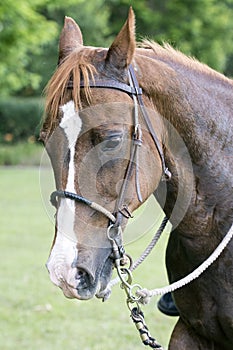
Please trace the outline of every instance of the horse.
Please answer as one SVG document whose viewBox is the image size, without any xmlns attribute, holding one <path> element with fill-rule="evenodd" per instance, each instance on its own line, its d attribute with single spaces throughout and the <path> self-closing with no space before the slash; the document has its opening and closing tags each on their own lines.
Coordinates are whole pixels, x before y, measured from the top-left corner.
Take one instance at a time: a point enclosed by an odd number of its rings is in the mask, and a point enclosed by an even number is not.
<svg viewBox="0 0 233 350">
<path fill-rule="evenodd" d="M 84 46 L 81 29 L 72 18 L 66 17 L 60 37 L 58 66 L 47 86 L 45 116 L 40 135 L 52 163 L 56 187 L 52 200 L 57 209 L 56 216 L 55 235 L 47 265 L 51 281 L 61 288 L 66 297 L 85 300 L 102 296 L 110 281 L 116 255 L 122 255 L 123 232 L 130 216 L 153 193 L 173 226 L 166 249 L 166 269 L 171 283 L 190 273 L 208 257 L 230 229 L 233 219 L 233 130 L 232 126 L 233 96 L 233 81 L 202 63 L 185 55 L 166 44 L 160 45 L 147 39 L 137 45 L 135 37 L 135 16 L 131 7 L 127 20 L 109 48 Z M 197 279 L 184 287 L 173 292 L 173 297 L 180 315 L 171 336 L 168 349 L 231 350 L 233 345 L 233 242 L 231 241 L 216 261 Z M 114 251 L 112 243 L 118 241 Z"/>
</svg>

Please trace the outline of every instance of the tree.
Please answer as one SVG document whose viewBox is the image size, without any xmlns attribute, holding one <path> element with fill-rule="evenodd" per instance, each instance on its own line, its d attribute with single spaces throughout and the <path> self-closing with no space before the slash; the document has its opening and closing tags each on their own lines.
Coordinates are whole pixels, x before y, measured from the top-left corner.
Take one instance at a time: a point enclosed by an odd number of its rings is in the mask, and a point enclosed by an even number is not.
<svg viewBox="0 0 233 350">
<path fill-rule="evenodd" d="M 84 43 L 85 45 L 94 46 L 101 46 L 110 44 L 112 38 L 110 34 L 109 19 L 109 13 L 108 8 L 105 4 L 105 0 L 82 0 L 78 2 L 75 0 L 67 5 L 67 2 L 61 6 L 51 6 L 44 9 L 44 14 L 46 18 L 55 22 L 59 29 L 55 37 L 46 44 L 41 54 L 36 61 L 33 62 L 33 69 L 37 71 L 42 77 L 41 82 L 38 88 L 35 92 L 39 94 L 48 81 L 55 69 L 57 63 L 58 47 L 58 43 L 60 32 L 63 26 L 65 16 L 70 16 L 78 23 L 82 31 Z"/>
<path fill-rule="evenodd" d="M 161 1 L 147 0 L 146 1 L 134 0 L 133 5 L 137 20 L 137 32 L 140 36 L 145 36 L 161 43 L 168 42 L 188 55 L 193 56 L 206 63 L 215 69 L 230 74 L 229 65 L 229 58 L 233 56 L 233 0 L 197 0 L 193 1 L 181 0 L 165 0 Z M 119 29 L 119 20 L 126 16 L 129 5 L 129 0 L 110 0 L 108 4 L 110 8 L 111 15 L 110 20 L 114 29 Z"/>
<path fill-rule="evenodd" d="M 163 17 L 160 17 L 161 28 L 160 37 L 162 40 L 167 39 L 173 43 L 184 52 L 189 55 L 192 55 L 211 66 L 213 68 L 223 72 L 227 69 L 227 58 L 233 51 L 233 21 L 232 23 L 233 12 L 232 8 L 233 0 L 217 1 L 219 0 L 197 0 L 193 1 L 175 0 L 166 1 L 166 6 Z"/>
<path fill-rule="evenodd" d="M 138 38 L 145 36 L 159 42 L 167 41 L 188 55 L 194 56 L 212 67 L 229 75 L 233 73 L 233 69 L 231 63 L 233 55 L 233 0 L 197 0 L 193 1 L 181 0 L 165 0 L 161 1 L 147 0 L 143 1 L 139 0 L 130 1 L 126 0 L 36 0 L 0 0 L 0 40 L 1 44 L 0 59 L 0 95 L 9 95 L 16 94 L 31 95 L 40 94 L 43 88 L 56 67 L 58 39 L 65 15 L 73 17 L 81 27 L 86 45 L 101 46 L 108 46 L 121 27 L 126 17 L 131 3 L 136 14 L 137 31 Z"/>
<path fill-rule="evenodd" d="M 42 50 L 42 45 L 48 42 L 49 38 L 54 37 L 57 31 L 57 27 L 55 23 L 48 21 L 37 11 L 46 0 L 30 0 L 26 1 L 20 0 L 16 3 L 12 0 L 2 0 L 0 4 L 0 40 L 1 44 L 0 59 L 0 79 L 2 83 L 0 89 L 0 94 L 8 94 L 12 91 L 16 91 L 20 88 L 29 85 L 33 87 L 37 86 L 39 82 L 39 75 L 31 71 L 28 71 L 27 68 L 30 63 Z"/>
<path fill-rule="evenodd" d="M 0 40 L 1 44 L 0 59 L 0 81 L 1 79 L 0 92 L 1 95 L 9 95 L 23 90 L 23 94 L 32 94 L 39 93 L 48 77 L 49 73 L 51 74 L 56 65 L 56 53 L 58 37 L 65 15 L 79 17 L 79 22 L 82 22 L 86 28 L 85 35 L 92 44 L 99 38 L 107 33 L 107 28 L 108 12 L 102 6 L 103 0 L 88 1 L 84 0 L 19 0 L 16 2 L 13 0 L 1 0 L 0 5 Z"/>
</svg>

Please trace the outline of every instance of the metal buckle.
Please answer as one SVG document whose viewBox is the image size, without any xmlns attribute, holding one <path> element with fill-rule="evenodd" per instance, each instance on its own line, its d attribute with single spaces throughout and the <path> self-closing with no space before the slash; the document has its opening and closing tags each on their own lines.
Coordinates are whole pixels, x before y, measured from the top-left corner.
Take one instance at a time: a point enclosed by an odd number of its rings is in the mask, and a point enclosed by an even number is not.
<svg viewBox="0 0 233 350">
<path fill-rule="evenodd" d="M 118 209 L 118 210 L 125 218 L 130 219 L 128 218 L 133 218 L 133 216 L 131 212 L 129 210 L 127 205 L 123 205 L 122 209 Z"/>
</svg>

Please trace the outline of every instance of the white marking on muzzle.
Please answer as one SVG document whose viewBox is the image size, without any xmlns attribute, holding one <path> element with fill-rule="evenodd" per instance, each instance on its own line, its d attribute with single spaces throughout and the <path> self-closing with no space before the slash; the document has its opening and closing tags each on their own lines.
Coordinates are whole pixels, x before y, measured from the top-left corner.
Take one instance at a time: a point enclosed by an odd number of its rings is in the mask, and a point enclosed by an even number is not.
<svg viewBox="0 0 233 350">
<path fill-rule="evenodd" d="M 62 288 L 65 295 L 70 296 L 75 292 L 70 292 L 67 288 L 67 282 L 71 284 L 75 285 L 75 279 L 76 269 L 72 265 L 76 258 L 77 260 L 77 239 L 75 235 L 74 224 L 75 226 L 75 202 L 69 199 L 61 198 L 61 199 L 57 214 L 57 233 L 55 243 L 52 249 L 47 265 L 52 282 Z M 74 101 L 70 101 L 62 106 L 63 116 L 59 126 L 64 130 L 68 143 L 68 147 L 70 152 L 70 159 L 68 169 L 67 184 L 64 190 L 76 193 L 75 186 L 75 168 L 74 161 L 75 145 L 81 131 L 82 122 L 78 114 L 75 110 Z"/>
<path fill-rule="evenodd" d="M 56 242 L 52 250 L 49 258 L 47 263 L 47 267 L 50 274 L 50 278 L 53 283 L 61 288 L 67 297 L 73 297 L 77 295 L 75 289 L 77 282 L 75 278 L 76 276 L 76 271 L 75 266 L 71 265 L 76 261 L 77 257 L 77 253 L 76 244 L 64 235 L 59 232 L 57 232 Z"/>
</svg>

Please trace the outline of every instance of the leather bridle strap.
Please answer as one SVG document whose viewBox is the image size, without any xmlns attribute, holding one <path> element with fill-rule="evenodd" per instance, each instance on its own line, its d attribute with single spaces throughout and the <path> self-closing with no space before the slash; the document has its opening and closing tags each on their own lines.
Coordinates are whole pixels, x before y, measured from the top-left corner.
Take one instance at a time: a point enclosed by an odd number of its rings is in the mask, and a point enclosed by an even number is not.
<svg viewBox="0 0 233 350">
<path fill-rule="evenodd" d="M 140 107 L 141 113 L 146 123 L 146 125 L 148 129 L 156 147 L 161 160 L 163 170 L 163 174 L 165 178 L 165 180 L 170 180 L 171 176 L 170 172 L 166 166 L 163 151 L 161 147 L 157 136 L 154 130 L 152 125 L 148 114 L 142 99 L 142 94 L 135 93 Z M 133 87 L 137 92 L 140 88 L 132 65 L 130 65 L 129 68 L 129 72 L 131 79 Z"/>
<path fill-rule="evenodd" d="M 74 193 L 60 190 L 54 191 L 51 195 L 51 203 L 56 206 L 58 198 L 68 198 L 83 203 L 104 214 L 112 222 L 115 227 L 120 227 L 123 216 L 129 218 L 131 215 L 127 208 L 124 208 L 124 202 L 128 184 L 134 168 L 135 166 L 135 175 L 136 189 L 138 198 L 142 203 L 142 198 L 140 190 L 138 160 L 138 148 L 142 145 L 141 132 L 141 128 L 139 123 L 138 110 L 138 105 L 139 105 L 141 113 L 145 121 L 147 127 L 154 142 L 161 160 L 163 173 L 166 180 L 170 179 L 171 174 L 166 166 L 162 149 L 156 134 L 151 123 L 142 99 L 142 90 L 139 86 L 133 67 L 130 64 L 128 75 L 129 73 L 129 81 L 130 85 L 112 79 L 89 81 L 88 86 L 92 88 L 105 88 L 116 89 L 126 93 L 134 100 L 134 132 L 132 140 L 132 144 L 130 157 L 119 196 L 116 202 L 114 213 L 114 215 L 100 205 L 91 201 L 86 198 Z M 73 82 L 71 79 L 66 88 L 73 88 Z M 86 85 L 82 81 L 79 88 L 86 87 Z"/>
<path fill-rule="evenodd" d="M 135 93 L 131 94 L 134 104 L 134 109 L 133 113 L 134 117 L 134 126 L 135 128 L 133 136 L 133 140 L 129 162 L 127 168 L 122 186 L 115 207 L 116 222 L 114 226 L 120 226 L 122 219 L 122 212 L 121 208 L 123 207 L 125 198 L 126 196 L 127 186 L 131 176 L 134 168 L 135 168 L 135 178 L 136 190 L 139 201 L 142 202 L 142 198 L 140 188 L 139 174 L 138 149 L 142 143 L 141 134 L 142 136 L 141 127 L 139 122 L 138 109 L 138 104 L 140 107 L 141 113 L 145 121 L 147 127 L 156 147 L 161 160 L 164 178 L 168 181 L 171 177 L 171 173 L 166 166 L 162 149 L 160 145 L 159 141 L 150 121 L 148 114 L 143 102 L 142 97 L 142 91 L 139 85 L 132 65 L 130 65 L 128 74 L 129 78 L 130 87 Z"/>
<path fill-rule="evenodd" d="M 137 157 L 138 153 L 138 148 L 142 145 L 141 133 L 141 129 L 140 125 L 137 121 L 138 115 L 134 105 L 134 120 L 135 126 L 132 141 L 130 157 L 124 178 L 123 183 L 121 187 L 119 195 L 116 202 L 114 211 L 116 216 L 116 221 L 114 226 L 121 226 L 122 217 L 124 216 L 127 218 L 131 217 L 131 213 L 127 210 L 125 214 L 123 209 L 128 207 L 124 205 L 124 201 L 126 196 L 127 187 L 134 169 L 135 167 L 135 179 L 136 191 L 139 201 L 143 202 L 140 189 L 140 184 L 138 174 L 138 161 Z"/>
<path fill-rule="evenodd" d="M 139 86 L 137 87 L 131 86 L 121 82 L 110 79 L 102 80 L 95 79 L 97 80 L 92 81 L 91 79 L 88 83 L 88 87 L 93 88 L 109 88 L 118 90 L 126 93 L 130 95 L 130 96 L 133 95 L 142 94 L 142 90 Z M 68 83 L 67 88 L 73 89 L 73 82 L 71 79 Z M 86 87 L 85 83 L 82 80 L 80 83 L 80 87 Z"/>
</svg>

